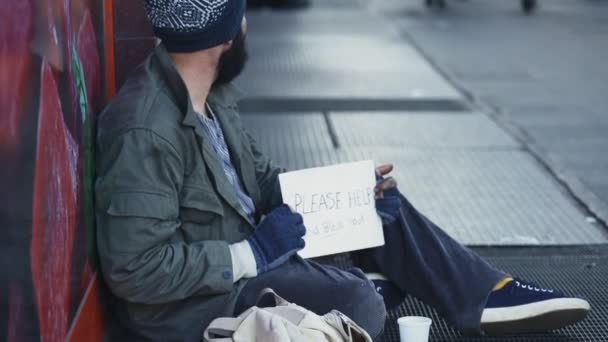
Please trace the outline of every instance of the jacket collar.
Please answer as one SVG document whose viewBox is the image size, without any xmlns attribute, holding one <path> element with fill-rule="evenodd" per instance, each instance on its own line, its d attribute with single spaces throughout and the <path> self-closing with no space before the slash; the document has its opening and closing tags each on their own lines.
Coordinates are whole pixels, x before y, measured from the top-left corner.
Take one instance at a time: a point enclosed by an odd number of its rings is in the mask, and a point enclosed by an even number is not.
<svg viewBox="0 0 608 342">
<path fill-rule="evenodd" d="M 180 110 L 185 114 L 182 124 L 193 128 L 199 142 L 203 158 L 214 179 L 216 191 L 244 218 L 249 222 L 248 218 L 242 208 L 216 155 L 199 122 L 198 114 L 194 110 L 186 86 L 164 46 L 161 44 L 156 47 L 155 54 L 159 61 L 166 82 Z M 208 97 L 207 101 L 217 113 L 216 117 L 219 121 L 222 127 L 226 142 L 230 149 L 233 161 L 242 178 L 243 172 L 255 172 L 251 170 L 243 170 L 241 161 L 242 155 L 242 142 L 237 133 L 242 128 L 237 119 L 236 104 L 243 94 L 232 84 L 213 87 Z M 248 191 L 254 195 L 255 188 L 247 176 L 244 182 Z"/>
<path fill-rule="evenodd" d="M 161 68 L 168 86 L 179 107 L 185 115 L 183 123 L 189 126 L 193 126 L 197 125 L 197 120 L 196 113 L 192 107 L 192 103 L 185 84 L 182 79 L 177 70 L 165 47 L 161 43 L 155 48 L 155 53 L 160 63 Z M 230 108 L 234 108 L 239 100 L 243 97 L 243 93 L 238 88 L 231 84 L 225 84 L 227 85 L 215 86 L 212 88 L 208 97 L 208 101 L 213 107 Z"/>
</svg>

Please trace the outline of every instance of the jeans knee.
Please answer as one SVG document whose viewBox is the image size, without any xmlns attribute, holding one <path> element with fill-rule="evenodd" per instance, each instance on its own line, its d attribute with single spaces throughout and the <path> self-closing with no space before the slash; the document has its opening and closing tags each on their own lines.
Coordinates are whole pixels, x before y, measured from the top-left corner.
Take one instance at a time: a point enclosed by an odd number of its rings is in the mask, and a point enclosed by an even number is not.
<svg viewBox="0 0 608 342">
<path fill-rule="evenodd" d="M 353 284 L 349 290 L 344 292 L 348 306 L 348 312 L 342 312 L 345 314 L 366 331 L 367 331 L 372 338 L 378 337 L 383 331 L 387 315 L 386 309 L 381 295 L 377 293 L 372 283 L 366 280 L 362 280 Z"/>
</svg>

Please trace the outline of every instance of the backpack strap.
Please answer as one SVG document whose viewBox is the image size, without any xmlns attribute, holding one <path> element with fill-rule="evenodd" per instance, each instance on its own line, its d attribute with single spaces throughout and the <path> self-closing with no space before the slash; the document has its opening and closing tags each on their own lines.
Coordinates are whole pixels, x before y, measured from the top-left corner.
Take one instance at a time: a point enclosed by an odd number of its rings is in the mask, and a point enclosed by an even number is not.
<svg viewBox="0 0 608 342">
<path fill-rule="evenodd" d="M 278 295 L 273 289 L 269 288 L 263 288 L 258 294 L 256 302 L 256 306 L 260 307 L 285 306 L 289 304 L 289 302 L 283 298 Z"/>
<path fill-rule="evenodd" d="M 203 337 L 203 341 L 208 342 L 234 342 L 232 337 L 235 332 L 241 324 L 252 312 L 256 308 L 252 307 L 247 310 L 241 314 L 237 317 L 222 317 L 214 319 L 205 330 Z"/>
</svg>

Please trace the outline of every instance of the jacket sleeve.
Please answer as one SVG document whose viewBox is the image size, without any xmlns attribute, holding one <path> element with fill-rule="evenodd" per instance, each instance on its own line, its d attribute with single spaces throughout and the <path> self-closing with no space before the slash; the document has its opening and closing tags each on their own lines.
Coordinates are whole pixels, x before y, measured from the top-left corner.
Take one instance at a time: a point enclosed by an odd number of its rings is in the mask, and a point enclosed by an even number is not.
<svg viewBox="0 0 608 342">
<path fill-rule="evenodd" d="M 281 173 L 286 172 L 286 169 L 277 167 L 272 160 L 271 160 L 258 149 L 256 141 L 247 132 L 246 134 L 249 141 L 254 160 L 256 177 L 259 188 L 260 188 L 262 201 L 260 209 L 263 214 L 266 214 L 283 203 L 283 202 L 278 175 Z"/>
<path fill-rule="evenodd" d="M 114 294 L 130 302 L 156 304 L 178 300 L 197 295 L 210 295 L 230 292 L 233 286 L 231 254 L 226 241 L 199 241 L 187 244 L 180 233 L 179 208 L 179 192 L 183 177 L 182 160 L 171 144 L 151 131 L 140 129 L 128 131 L 106 147 L 98 145 L 98 175 L 96 187 L 97 242 L 102 272 L 107 283 Z"/>
</svg>

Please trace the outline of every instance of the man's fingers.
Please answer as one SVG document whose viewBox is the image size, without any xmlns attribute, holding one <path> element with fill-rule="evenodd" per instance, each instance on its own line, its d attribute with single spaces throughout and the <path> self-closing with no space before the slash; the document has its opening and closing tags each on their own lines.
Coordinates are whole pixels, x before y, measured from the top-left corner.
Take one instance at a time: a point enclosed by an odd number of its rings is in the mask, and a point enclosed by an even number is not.
<svg viewBox="0 0 608 342">
<path fill-rule="evenodd" d="M 380 176 L 383 176 L 389 173 L 393 170 L 393 165 L 391 164 L 385 164 L 377 167 L 376 168 L 376 174 Z"/>
<path fill-rule="evenodd" d="M 393 177 L 389 177 L 385 179 L 380 183 L 376 186 L 377 191 L 384 191 L 393 188 L 397 187 L 397 183 L 395 179 Z"/>
<path fill-rule="evenodd" d="M 384 191 L 397 187 L 397 183 L 395 179 L 392 177 L 388 177 L 378 184 L 376 186 L 374 190 L 376 194 L 375 196 L 377 200 L 379 197 L 380 199 L 384 198 Z"/>
</svg>

